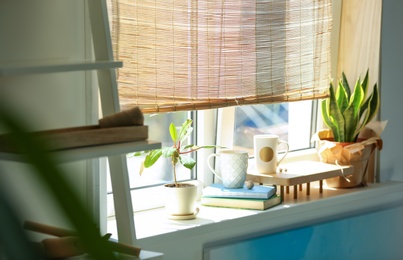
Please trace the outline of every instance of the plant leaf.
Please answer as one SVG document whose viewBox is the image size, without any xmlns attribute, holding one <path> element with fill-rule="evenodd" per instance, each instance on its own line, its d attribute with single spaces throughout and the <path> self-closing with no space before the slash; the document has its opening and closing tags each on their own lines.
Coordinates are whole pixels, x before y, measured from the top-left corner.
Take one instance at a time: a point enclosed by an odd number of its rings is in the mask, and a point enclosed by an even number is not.
<svg viewBox="0 0 403 260">
<path fill-rule="evenodd" d="M 343 115 L 345 119 L 345 135 L 344 139 L 340 140 L 341 141 L 348 142 L 352 142 L 354 138 L 354 134 L 357 127 L 358 119 L 358 117 L 355 117 L 354 114 L 354 108 L 353 106 L 349 106 L 344 112 Z"/>
<path fill-rule="evenodd" d="M 17 114 L 11 114 L 8 110 L 4 108 L 0 101 L 0 126 L 11 131 L 10 140 L 14 146 L 21 151 L 21 157 L 24 162 L 29 163 L 32 167 L 32 175 L 39 180 L 47 192 L 49 192 L 48 196 L 54 198 L 60 208 L 63 217 L 70 222 L 78 233 L 80 240 L 92 259 L 117 259 L 113 253 L 109 245 L 101 237 L 99 231 L 94 224 L 93 218 L 88 209 L 78 195 L 75 188 L 71 186 L 71 182 L 66 179 L 67 174 L 57 165 L 57 161 L 51 153 L 47 152 L 48 144 L 43 140 L 27 132 L 28 127 L 21 121 L 17 118 Z M 9 234 L 9 239 L 13 239 L 13 234 Z M 3 245 L 1 245 L 1 252 L 3 253 Z M 24 250 L 23 245 L 20 246 L 21 250 Z M 3 228 L 2 232 L 7 232 Z"/>
<path fill-rule="evenodd" d="M 345 139 L 344 141 L 350 142 L 354 142 L 356 138 L 356 137 L 355 133 L 358 126 L 360 117 L 359 118 L 362 103 L 364 98 L 364 92 L 361 84 L 360 79 L 358 79 L 355 86 L 354 91 L 351 97 L 350 98 L 349 107 L 348 107 L 343 115 L 345 120 Z"/>
<path fill-rule="evenodd" d="M 162 155 L 167 158 L 171 157 L 176 151 L 177 151 L 175 147 L 164 147 L 160 150 L 162 150 Z"/>
<path fill-rule="evenodd" d="M 187 146 L 183 147 L 183 150 L 189 149 L 190 148 L 192 150 L 197 150 L 198 146 L 197 146 L 193 144 L 188 144 L 190 145 L 185 145 Z"/>
<path fill-rule="evenodd" d="M 207 145 L 203 146 L 193 146 L 198 148 L 196 149 L 205 149 L 220 148 L 225 148 L 225 147 L 213 145 Z"/>
<path fill-rule="evenodd" d="M 366 111 L 367 111 L 371 97 L 372 95 L 361 105 L 359 117 L 360 119 Z"/>
<path fill-rule="evenodd" d="M 145 167 L 144 166 L 144 162 L 145 161 L 141 162 L 139 173 L 140 177 L 141 176 L 143 172 Z"/>
<path fill-rule="evenodd" d="M 373 94 L 373 93 L 367 98 L 368 89 L 369 81 L 369 68 L 366 73 L 365 77 L 361 85 L 362 85 L 364 92 L 364 97 L 365 101 L 364 102 L 361 106 L 360 113 L 359 117 L 361 118 L 366 110 L 367 110 L 370 100 Z M 375 91 L 374 89 L 373 91 Z M 375 89 L 375 86 L 374 87 Z"/>
<path fill-rule="evenodd" d="M 334 88 L 332 82 L 330 85 L 329 108 L 329 112 L 328 112 L 330 120 L 334 126 L 332 129 L 335 140 L 335 141 L 339 141 L 344 139 L 345 138 L 344 127 L 344 118 L 337 104 Z"/>
<path fill-rule="evenodd" d="M 368 69 L 364 78 L 364 79 L 361 83 L 362 88 L 364 93 L 364 98 L 366 98 L 368 91 L 368 87 L 369 73 L 369 69 Z"/>
<path fill-rule="evenodd" d="M 179 136 L 179 140 L 182 141 L 189 137 L 193 130 L 192 126 L 191 128 L 192 121 L 191 119 L 187 119 L 183 124 L 180 131 Z"/>
<path fill-rule="evenodd" d="M 324 123 L 330 128 L 332 129 L 332 123 L 329 117 L 328 110 L 328 99 L 325 99 L 321 101 L 321 112 Z"/>
<path fill-rule="evenodd" d="M 370 103 L 369 110 L 370 112 L 367 120 L 365 124 L 369 123 L 373 118 L 378 111 L 379 110 L 380 102 L 379 91 L 378 86 L 376 83 L 373 88 L 373 92 L 370 98 Z"/>
<path fill-rule="evenodd" d="M 161 156 L 162 154 L 162 149 L 154 149 L 156 150 L 152 150 L 146 157 L 143 163 L 144 163 L 144 167 L 147 168 L 151 167 Z"/>
<path fill-rule="evenodd" d="M 350 101 L 351 94 L 351 90 L 347 79 L 344 72 L 342 72 L 342 77 L 341 82 L 342 82 L 341 86 L 343 87 L 346 92 L 348 98 Z"/>
<path fill-rule="evenodd" d="M 34 260 L 41 259 L 39 252 L 36 252 L 25 231 L 21 228 L 21 224 L 19 220 L 21 216 L 17 214 L 17 213 L 12 205 L 11 207 L 12 201 L 8 199 L 10 198 L 3 195 L 0 190 L 0 213 L 2 233 L 0 235 L 0 243 L 2 247 L 4 259 L 7 254 L 7 259 L 21 259 Z"/>
<path fill-rule="evenodd" d="M 362 103 L 364 99 L 364 92 L 362 86 L 359 81 L 358 79 L 357 82 L 355 86 L 354 91 L 350 99 L 350 100 L 349 106 L 352 106 L 354 109 L 354 117 L 358 117 Z"/>
<path fill-rule="evenodd" d="M 169 130 L 171 138 L 174 143 L 175 145 L 178 139 L 177 138 L 177 132 L 175 124 L 172 122 L 169 127 Z"/>
<path fill-rule="evenodd" d="M 189 169 L 193 169 L 194 165 L 195 167 L 196 162 L 192 157 L 188 156 L 182 156 L 181 154 L 180 159 L 180 163 L 185 167 Z"/>
<path fill-rule="evenodd" d="M 200 149 L 204 149 L 221 148 L 225 148 L 220 146 L 215 145 L 211 145 L 199 146 L 192 144 L 188 144 L 190 145 L 186 145 L 183 149 L 184 152 L 185 150 L 189 149 L 189 151 L 195 151 Z"/>
<path fill-rule="evenodd" d="M 337 129 L 336 127 L 332 121 L 329 116 L 329 99 L 324 99 L 326 100 L 322 100 L 321 105 L 321 109 L 322 117 L 324 121 L 324 122 L 332 131 L 332 132 L 337 134 Z"/>
<path fill-rule="evenodd" d="M 377 84 L 375 84 L 373 88 L 373 91 L 367 102 L 365 103 L 366 107 L 361 110 L 366 111 L 366 113 L 365 118 L 364 118 L 362 123 L 359 128 L 357 128 L 356 134 L 358 137 L 359 132 L 371 121 L 376 114 L 378 112 L 380 103 L 379 96 L 379 92 Z M 360 111 L 360 118 L 362 114 Z"/>
<path fill-rule="evenodd" d="M 135 157 L 143 155 L 148 152 L 146 151 L 138 151 L 133 153 L 129 156 L 135 156 Z"/>
<path fill-rule="evenodd" d="M 341 87 L 342 81 L 339 81 L 339 86 L 336 92 L 336 97 L 337 103 L 341 113 L 345 113 L 344 112 L 348 106 L 349 102 L 349 98 L 345 88 L 342 85 Z"/>
</svg>

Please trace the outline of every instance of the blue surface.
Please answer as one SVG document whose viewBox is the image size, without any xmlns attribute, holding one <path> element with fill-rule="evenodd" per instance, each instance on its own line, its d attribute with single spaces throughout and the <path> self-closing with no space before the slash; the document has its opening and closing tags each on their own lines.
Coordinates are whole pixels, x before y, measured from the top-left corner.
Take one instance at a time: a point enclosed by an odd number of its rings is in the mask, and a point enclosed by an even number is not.
<svg viewBox="0 0 403 260">
<path fill-rule="evenodd" d="M 403 226 L 401 220 L 403 217 L 403 206 L 400 207 L 325 223 L 292 230 L 291 231 L 268 235 L 226 245 L 210 250 L 210 258 L 206 259 L 217 260 L 224 260 L 228 259 L 241 260 L 288 259 L 359 259 L 371 260 L 380 259 L 392 260 L 395 259 L 403 259 Z"/>
</svg>

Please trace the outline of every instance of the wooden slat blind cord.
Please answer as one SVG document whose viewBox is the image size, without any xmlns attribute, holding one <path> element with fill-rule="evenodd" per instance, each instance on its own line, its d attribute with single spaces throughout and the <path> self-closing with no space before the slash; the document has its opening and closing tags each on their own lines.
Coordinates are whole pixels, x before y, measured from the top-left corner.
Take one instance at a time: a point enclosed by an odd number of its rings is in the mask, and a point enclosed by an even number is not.
<svg viewBox="0 0 403 260">
<path fill-rule="evenodd" d="M 286 102 L 326 97 L 330 77 L 330 64 L 331 0 L 301 0 L 297 1 L 283 0 L 272 1 L 244 0 L 228 0 L 214 1 L 210 0 L 188 1 L 182 0 L 160 1 L 154 0 L 138 1 L 112 0 L 111 12 L 113 44 L 117 60 L 123 60 L 124 66 L 117 72 L 121 110 L 138 106 L 146 113 L 194 110 L 263 103 Z"/>
</svg>

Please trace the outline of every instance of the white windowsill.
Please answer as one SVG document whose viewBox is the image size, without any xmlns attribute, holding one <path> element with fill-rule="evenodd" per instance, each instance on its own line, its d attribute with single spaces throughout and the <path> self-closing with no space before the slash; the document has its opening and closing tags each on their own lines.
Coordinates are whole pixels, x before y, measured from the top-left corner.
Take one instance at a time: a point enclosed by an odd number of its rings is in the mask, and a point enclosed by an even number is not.
<svg viewBox="0 0 403 260">
<path fill-rule="evenodd" d="M 238 240 L 265 234 L 283 231 L 303 226 L 374 211 L 403 204 L 403 182 L 390 182 L 371 184 L 367 187 L 361 188 L 337 190 L 325 188 L 323 194 L 319 195 L 318 184 L 311 183 L 311 193 L 309 197 L 305 195 L 305 191 L 299 191 L 298 199 L 294 201 L 292 191 L 286 196 L 283 204 L 267 210 L 263 211 L 208 207 L 200 206 L 200 212 L 195 220 L 171 220 L 167 219 L 163 208 L 134 213 L 136 233 L 139 245 L 149 249 L 162 244 L 167 241 L 178 241 L 197 236 L 198 244 L 205 246 L 216 241 L 226 241 L 233 240 L 236 236 Z M 108 231 L 116 237 L 116 223 L 112 217 L 108 221 Z"/>
</svg>

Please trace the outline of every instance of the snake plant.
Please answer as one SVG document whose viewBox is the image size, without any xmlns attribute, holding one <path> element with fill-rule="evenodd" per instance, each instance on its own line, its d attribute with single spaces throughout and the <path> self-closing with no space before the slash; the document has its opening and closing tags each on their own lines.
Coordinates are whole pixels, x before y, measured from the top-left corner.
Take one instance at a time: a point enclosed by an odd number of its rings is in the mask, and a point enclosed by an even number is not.
<svg viewBox="0 0 403 260">
<path fill-rule="evenodd" d="M 339 142 L 356 142 L 358 135 L 363 129 L 374 117 L 379 109 L 380 100 L 379 96 L 379 92 L 377 84 L 373 85 L 372 93 L 368 87 L 369 83 L 368 69 L 363 80 L 359 78 L 356 82 L 352 92 L 344 72 L 342 74 L 342 78 L 338 82 L 338 86 L 336 90 L 331 82 L 330 84 L 329 91 L 330 92 L 329 97 L 321 101 L 321 110 L 323 119 L 326 125 L 333 131 L 334 141 Z"/>
</svg>

